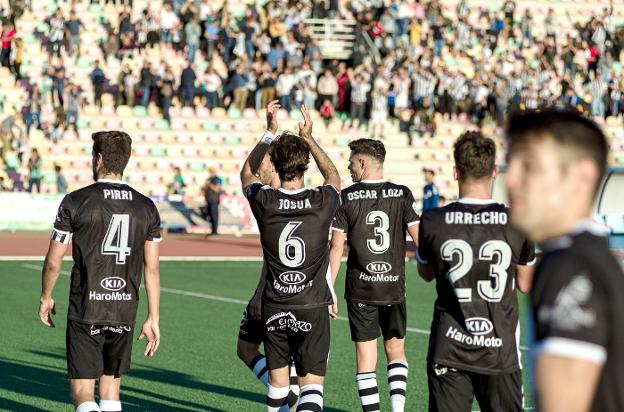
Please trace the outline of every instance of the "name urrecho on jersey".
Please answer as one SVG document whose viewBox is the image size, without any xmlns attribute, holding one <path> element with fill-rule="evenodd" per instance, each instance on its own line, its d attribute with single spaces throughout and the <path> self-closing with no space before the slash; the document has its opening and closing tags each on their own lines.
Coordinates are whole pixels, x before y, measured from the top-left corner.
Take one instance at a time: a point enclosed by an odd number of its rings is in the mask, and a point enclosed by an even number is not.
<svg viewBox="0 0 624 412">
<path fill-rule="evenodd" d="M 132 193 L 132 192 L 127 190 L 109 189 L 104 189 L 103 192 L 104 195 L 104 199 L 119 200 L 133 200 Z"/>
<path fill-rule="evenodd" d="M 485 211 L 480 213 L 473 214 L 473 213 L 457 211 L 450 211 L 445 213 L 445 224 L 463 224 L 467 225 L 478 224 L 507 225 L 508 217 L 507 213 L 494 211 L 489 212 Z"/>
<path fill-rule="evenodd" d="M 378 199 L 379 194 L 383 198 L 388 198 L 403 197 L 404 193 L 403 189 L 387 188 L 389 189 L 382 189 L 380 193 L 378 190 L 358 190 L 351 192 L 347 193 L 347 199 L 350 201 L 355 200 L 359 200 Z"/>
</svg>

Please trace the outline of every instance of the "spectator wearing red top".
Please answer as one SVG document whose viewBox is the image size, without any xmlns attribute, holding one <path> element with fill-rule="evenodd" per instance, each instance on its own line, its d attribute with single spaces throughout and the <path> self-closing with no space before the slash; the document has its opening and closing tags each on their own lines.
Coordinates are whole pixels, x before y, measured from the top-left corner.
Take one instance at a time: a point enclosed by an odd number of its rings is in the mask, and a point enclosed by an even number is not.
<svg viewBox="0 0 624 412">
<path fill-rule="evenodd" d="M 598 64 L 600 57 L 600 52 L 599 48 L 597 44 L 593 42 L 591 42 L 589 46 L 588 53 L 589 51 L 588 62 L 588 75 L 590 71 L 595 73 L 593 74 L 598 74 L 596 73 L 598 65 Z"/>
<path fill-rule="evenodd" d="M 16 33 L 12 23 L 8 22 L 3 28 L 1 35 L 1 42 L 2 48 L 0 54 L 0 63 L 5 67 L 10 67 L 10 63 L 11 45 Z"/>
</svg>

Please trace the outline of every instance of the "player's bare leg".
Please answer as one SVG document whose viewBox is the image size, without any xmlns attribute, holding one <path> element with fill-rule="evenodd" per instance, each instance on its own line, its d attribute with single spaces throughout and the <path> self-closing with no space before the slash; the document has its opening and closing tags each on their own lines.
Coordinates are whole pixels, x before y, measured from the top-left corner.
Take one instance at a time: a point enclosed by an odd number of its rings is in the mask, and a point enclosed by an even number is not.
<svg viewBox="0 0 624 412">
<path fill-rule="evenodd" d="M 99 382 L 100 408 L 101 412 L 116 412 L 121 411 L 120 392 L 121 378 L 110 375 L 101 375 Z"/>
<path fill-rule="evenodd" d="M 302 377 L 299 377 L 300 395 L 296 411 L 299 412 L 315 411 L 323 409 L 323 387 L 324 377 L 312 374 L 310 373 Z"/>
<path fill-rule="evenodd" d="M 259 351 L 259 344 L 247 342 L 241 339 L 239 339 L 237 343 L 237 355 L 245 364 L 249 366 L 255 358 L 261 354 Z"/>
<path fill-rule="evenodd" d="M 377 339 L 373 340 L 360 342 L 355 342 L 356 350 L 356 362 L 357 366 L 356 383 L 360 400 L 363 410 L 372 411 L 380 410 L 380 402 L 375 370 L 377 361 Z"/>
<path fill-rule="evenodd" d="M 393 338 L 388 340 L 384 341 L 384 346 L 388 363 L 388 381 L 391 400 L 392 412 L 401 412 L 404 410 L 408 371 L 408 365 L 404 350 L 404 339 Z"/>
<path fill-rule="evenodd" d="M 77 412 L 87 412 L 100 411 L 99 405 L 95 401 L 94 395 L 95 387 L 95 379 L 70 379 L 70 392 Z"/>
</svg>

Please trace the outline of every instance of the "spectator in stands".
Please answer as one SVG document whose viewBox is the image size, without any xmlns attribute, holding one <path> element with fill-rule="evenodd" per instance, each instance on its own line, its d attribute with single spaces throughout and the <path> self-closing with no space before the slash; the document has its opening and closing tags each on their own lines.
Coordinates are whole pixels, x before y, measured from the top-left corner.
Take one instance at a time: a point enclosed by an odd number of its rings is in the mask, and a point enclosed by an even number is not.
<svg viewBox="0 0 624 412">
<path fill-rule="evenodd" d="M 296 79 L 291 67 L 287 66 L 282 73 L 278 76 L 276 84 L 276 92 L 282 108 L 289 112 L 292 110 L 292 98 L 293 88 L 295 87 Z"/>
<path fill-rule="evenodd" d="M 318 80 L 317 87 L 318 99 L 317 108 L 324 100 L 328 99 L 331 100 L 333 105 L 335 105 L 337 99 L 338 87 L 337 81 L 331 70 L 326 69 L 323 74 Z"/>
<path fill-rule="evenodd" d="M 175 88 L 175 78 L 172 71 L 170 65 L 165 66 L 165 71 L 162 77 L 158 80 L 159 93 L 161 98 L 161 102 L 160 106 L 163 114 L 163 118 L 170 124 L 171 122 L 170 113 L 170 109 Z"/>
<path fill-rule="evenodd" d="M 76 58 L 80 58 L 80 31 L 82 27 L 82 22 L 77 16 L 75 10 L 71 10 L 69 19 L 67 23 L 67 30 L 69 34 L 69 41 L 67 51 L 68 56 L 72 57 L 75 53 Z"/>
<path fill-rule="evenodd" d="M 249 89 L 247 86 L 249 79 L 248 75 L 246 73 L 246 68 L 244 63 L 238 64 L 234 73 L 231 79 L 230 85 L 233 95 L 232 107 L 242 111 L 244 110 L 246 106 L 249 93 Z"/>
<path fill-rule="evenodd" d="M 324 121 L 325 125 L 325 130 L 327 131 L 333 119 L 335 112 L 331 100 L 327 99 L 325 99 L 321 105 L 320 110 L 320 114 Z"/>
<path fill-rule="evenodd" d="M 42 164 L 42 160 L 37 149 L 33 148 L 28 162 L 29 176 L 28 187 L 28 191 L 32 193 L 34 187 L 35 189 L 36 187 L 37 193 L 41 193 Z"/>
<path fill-rule="evenodd" d="M 37 124 L 36 125 L 38 129 L 42 130 L 41 121 L 41 110 L 43 102 L 43 98 L 40 91 L 38 86 L 35 84 L 32 88 L 24 108 L 24 121 L 26 125 L 26 135 L 30 137 L 30 131 L 33 124 Z"/>
<path fill-rule="evenodd" d="M 49 45 L 49 49 L 48 51 L 49 55 L 56 54 L 57 57 L 61 58 L 61 52 L 64 38 L 65 34 L 65 27 L 66 23 L 61 9 L 57 8 L 53 16 L 49 19 L 48 23 L 50 28 L 48 37 Z"/>
<path fill-rule="evenodd" d="M 160 14 L 160 40 L 163 45 L 168 45 L 172 40 L 172 32 L 176 26 L 178 24 L 179 20 L 173 9 L 172 5 L 169 3 L 164 3 L 163 7 Z"/>
<path fill-rule="evenodd" d="M 219 91 L 222 86 L 222 80 L 221 78 L 212 67 L 207 69 L 203 84 L 204 88 L 205 103 L 205 107 L 211 110 L 219 105 Z"/>
<path fill-rule="evenodd" d="M 16 35 L 14 39 L 14 48 L 12 48 L 13 54 L 11 67 L 15 76 L 16 82 L 22 79 L 21 71 L 21 67 L 23 59 L 23 55 L 24 43 L 20 36 Z"/>
<path fill-rule="evenodd" d="M 367 97 L 371 87 L 362 74 L 357 74 L 354 79 L 353 83 L 351 85 L 351 93 L 350 122 L 349 127 L 352 128 L 356 119 L 358 121 L 357 128 L 359 131 L 365 122 Z"/>
<path fill-rule="evenodd" d="M 211 235 L 218 235 L 218 227 L 219 209 L 220 197 L 222 189 L 223 181 L 217 174 L 217 169 L 213 166 L 209 168 L 210 175 L 206 180 L 202 189 L 205 197 L 206 205 L 204 209 L 202 209 L 202 216 L 205 220 L 210 219 L 212 230 Z"/>
<path fill-rule="evenodd" d="M 9 68 L 11 67 L 10 60 L 11 51 L 13 42 L 16 35 L 16 30 L 11 22 L 6 22 L 8 23 L 4 24 L 2 30 L 0 34 L 1 47 L 0 54 L 0 62 L 2 66 Z"/>
<path fill-rule="evenodd" d="M 151 61 L 146 61 L 143 66 L 140 72 L 140 82 L 139 86 L 140 100 L 142 106 L 147 107 L 149 103 L 150 99 L 150 90 L 154 82 L 154 76 L 152 72 Z"/>
<path fill-rule="evenodd" d="M 439 207 L 439 191 L 437 186 L 434 182 L 435 177 L 435 173 L 433 169 L 429 168 L 423 168 L 426 183 L 423 189 L 423 203 L 422 207 L 423 211 L 430 209 Z"/>
<path fill-rule="evenodd" d="M 91 81 L 93 86 L 94 94 L 94 104 L 101 108 L 102 106 L 102 97 L 104 86 L 107 82 L 104 72 L 100 66 L 99 60 L 94 60 L 94 68 L 90 75 Z"/>
<path fill-rule="evenodd" d="M 261 72 L 258 81 L 258 85 L 261 91 L 261 107 L 267 107 L 271 101 L 275 100 L 276 94 L 276 86 L 277 78 L 275 73 L 269 64 L 265 62 L 262 66 Z"/>
<path fill-rule="evenodd" d="M 0 176 L 0 192 L 8 192 L 12 191 L 11 187 L 6 183 L 5 182 L 5 176 Z"/>
<path fill-rule="evenodd" d="M 194 107 L 193 100 L 195 96 L 196 87 L 197 83 L 197 77 L 192 64 L 189 60 L 185 69 L 181 72 L 180 86 L 181 94 L 182 98 L 183 106 L 187 106 Z"/>
<path fill-rule="evenodd" d="M 372 93 L 371 97 L 372 101 L 371 106 L 371 138 L 385 139 L 384 133 L 384 129 L 388 116 L 388 93 L 382 87 L 377 87 Z"/>
<path fill-rule="evenodd" d="M 61 172 L 62 170 L 61 166 L 57 164 L 55 167 L 56 180 L 57 194 L 62 194 L 67 193 L 67 183 L 66 179 Z"/>
<path fill-rule="evenodd" d="M 185 26 L 185 36 L 187 47 L 187 59 L 189 62 L 194 63 L 196 54 L 200 44 L 201 28 L 196 19 L 192 18 Z"/>
<path fill-rule="evenodd" d="M 170 194 L 179 195 L 183 195 L 186 187 L 187 186 L 183 177 L 181 173 L 181 169 L 177 165 L 174 169 L 174 177 L 173 181 L 170 185 Z"/>
<path fill-rule="evenodd" d="M 52 94 L 53 100 L 54 101 L 53 105 L 63 107 L 64 105 L 65 82 L 66 80 L 65 73 L 65 69 L 59 60 L 59 64 L 55 67 L 54 74 Z"/>
</svg>

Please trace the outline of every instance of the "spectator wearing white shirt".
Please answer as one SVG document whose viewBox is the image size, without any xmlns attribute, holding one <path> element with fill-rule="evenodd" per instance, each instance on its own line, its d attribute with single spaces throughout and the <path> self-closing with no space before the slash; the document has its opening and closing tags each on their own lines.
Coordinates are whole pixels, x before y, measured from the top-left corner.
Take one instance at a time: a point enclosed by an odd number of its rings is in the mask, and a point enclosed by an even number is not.
<svg viewBox="0 0 624 412">
<path fill-rule="evenodd" d="M 161 38 L 161 42 L 165 44 L 171 43 L 171 35 L 173 30 L 177 25 L 179 20 L 173 9 L 171 4 L 165 3 L 161 11 L 160 16 Z"/>
<path fill-rule="evenodd" d="M 219 98 L 218 93 L 222 85 L 222 80 L 213 68 L 208 68 L 204 77 L 204 85 L 205 107 L 211 110 L 219 105 Z"/>
<path fill-rule="evenodd" d="M 358 120 L 357 129 L 359 130 L 365 121 L 367 95 L 371 88 L 370 84 L 366 83 L 362 74 L 357 74 L 354 79 L 351 86 L 351 92 L 350 121 L 349 127 L 352 128 L 356 119 Z"/>
<path fill-rule="evenodd" d="M 326 69 L 323 75 L 318 79 L 317 90 L 318 96 L 317 105 L 319 106 L 323 101 L 327 99 L 331 101 L 333 106 L 335 107 L 338 90 L 338 84 L 336 78 L 333 74 L 331 70 Z"/>
<path fill-rule="evenodd" d="M 279 75 L 277 79 L 276 88 L 277 96 L 280 102 L 281 107 L 290 112 L 292 108 L 292 91 L 297 79 L 293 73 L 291 68 L 288 65 L 284 70 L 284 72 Z"/>
</svg>

